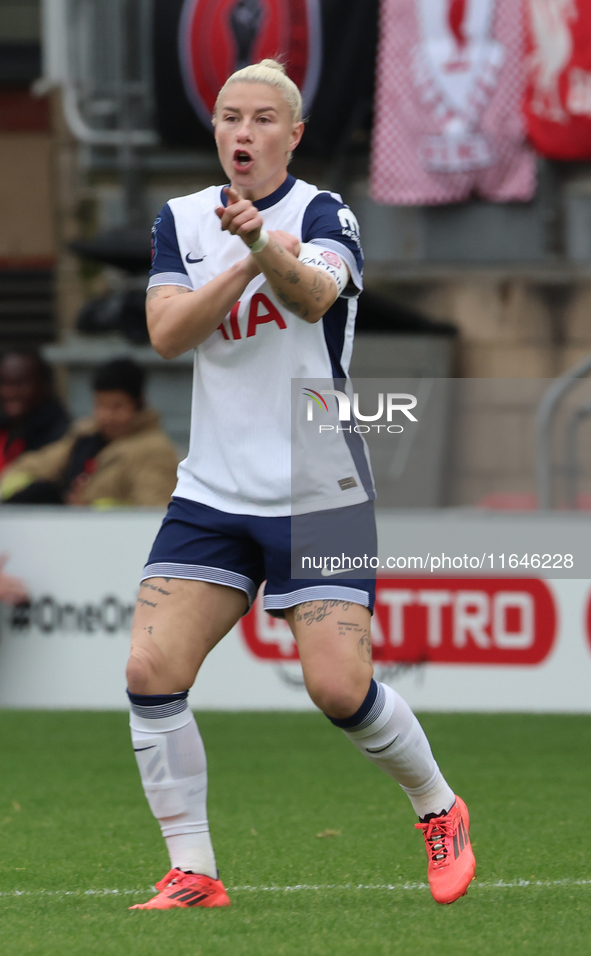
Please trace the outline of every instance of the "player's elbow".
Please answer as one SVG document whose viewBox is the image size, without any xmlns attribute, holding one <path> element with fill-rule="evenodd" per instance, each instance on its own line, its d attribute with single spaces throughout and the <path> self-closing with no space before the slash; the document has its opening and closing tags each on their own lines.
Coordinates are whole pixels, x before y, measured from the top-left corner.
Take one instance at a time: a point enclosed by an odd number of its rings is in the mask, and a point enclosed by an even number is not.
<svg viewBox="0 0 591 956">
<path fill-rule="evenodd" d="M 303 316 L 307 322 L 314 324 L 318 323 L 323 317 L 334 303 L 336 300 L 337 296 L 331 294 L 330 296 L 326 296 L 321 302 L 315 303 L 308 308 L 306 315 Z"/>
<path fill-rule="evenodd" d="M 182 349 L 176 348 L 170 343 L 159 341 L 158 337 L 154 338 L 150 337 L 152 346 L 159 355 L 166 360 L 171 360 L 179 356 L 183 351 Z"/>
<path fill-rule="evenodd" d="M 173 359 L 182 353 L 183 349 L 179 348 L 169 330 L 163 327 L 163 323 L 157 323 L 151 324 L 148 320 L 148 330 L 151 344 L 155 351 L 163 358 L 167 360 Z"/>
<path fill-rule="evenodd" d="M 317 324 L 324 315 L 328 309 L 321 310 L 309 310 L 301 317 L 307 322 L 311 324 Z"/>
<path fill-rule="evenodd" d="M 158 340 L 151 337 L 151 343 L 155 351 L 165 360 L 172 360 L 181 354 L 181 350 L 173 348 L 172 346 L 165 343 L 161 344 Z"/>
</svg>

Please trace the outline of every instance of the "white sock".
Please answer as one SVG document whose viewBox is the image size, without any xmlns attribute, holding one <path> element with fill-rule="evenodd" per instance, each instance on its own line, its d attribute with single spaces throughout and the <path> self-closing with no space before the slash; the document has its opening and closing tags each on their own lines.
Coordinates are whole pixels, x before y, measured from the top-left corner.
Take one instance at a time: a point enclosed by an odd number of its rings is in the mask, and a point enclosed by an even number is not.
<svg viewBox="0 0 591 956">
<path fill-rule="evenodd" d="M 417 815 L 422 818 L 429 814 L 438 815 L 451 809 L 455 800 L 455 795 L 443 777 L 434 758 L 427 738 L 419 722 L 403 698 L 387 685 L 371 681 L 377 685 L 377 695 L 371 687 L 367 700 L 376 695 L 373 703 L 356 725 L 342 728 L 354 744 L 366 757 L 396 780 L 407 794 Z M 339 726 L 350 721 L 332 721 Z"/>
<path fill-rule="evenodd" d="M 210 837 L 206 806 L 207 790 L 207 769 L 205 751 L 195 720 L 186 700 L 174 702 L 173 706 L 162 704 L 143 706 L 137 703 L 140 695 L 133 695 L 130 723 L 133 745 L 146 797 L 154 815 L 159 822 L 169 853 L 172 867 L 217 878 L 216 862 Z"/>
</svg>

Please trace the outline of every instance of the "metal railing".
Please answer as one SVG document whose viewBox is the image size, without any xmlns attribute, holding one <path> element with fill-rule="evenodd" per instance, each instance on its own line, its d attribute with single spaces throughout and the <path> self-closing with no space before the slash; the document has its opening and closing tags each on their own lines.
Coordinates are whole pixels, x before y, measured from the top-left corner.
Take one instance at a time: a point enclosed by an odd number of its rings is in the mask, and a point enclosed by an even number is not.
<svg viewBox="0 0 591 956">
<path fill-rule="evenodd" d="M 43 45 L 43 76 L 36 86 L 41 91 L 57 86 L 62 88 L 65 117 L 71 131 L 78 141 L 87 145 L 131 148 L 157 145 L 158 139 L 153 120 L 153 98 L 151 56 L 151 32 L 152 0 L 43 0 L 42 19 Z"/>
<path fill-rule="evenodd" d="M 61 88 L 63 109 L 67 125 L 78 142 L 88 148 L 90 154 L 104 147 L 111 148 L 112 166 L 117 170 L 123 193 L 124 219 L 127 227 L 145 225 L 145 191 L 138 152 L 157 145 L 159 140 L 154 125 L 154 105 L 151 56 L 152 32 L 152 0 L 43 0 L 42 17 L 43 51 L 43 76 L 35 86 L 40 93 L 56 87 Z"/>
<path fill-rule="evenodd" d="M 552 486 L 553 474 L 551 440 L 554 417 L 560 403 L 569 391 L 583 378 L 591 372 L 591 355 L 588 355 L 579 363 L 553 381 L 540 402 L 536 417 L 536 434 L 537 442 L 536 465 L 536 474 L 538 505 L 539 509 L 551 509 L 553 505 L 553 490 Z M 576 435 L 580 421 L 589 413 L 588 404 L 584 404 L 575 410 L 567 427 L 567 475 L 574 470 L 576 483 Z M 573 477 L 569 481 L 568 493 L 570 501 L 576 500 L 576 489 L 573 491 Z"/>
</svg>

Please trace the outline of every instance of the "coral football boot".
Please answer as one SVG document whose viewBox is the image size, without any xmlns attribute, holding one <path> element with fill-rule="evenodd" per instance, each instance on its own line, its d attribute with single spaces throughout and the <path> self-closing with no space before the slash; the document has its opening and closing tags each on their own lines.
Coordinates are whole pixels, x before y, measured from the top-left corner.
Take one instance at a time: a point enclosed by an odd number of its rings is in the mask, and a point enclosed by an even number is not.
<svg viewBox="0 0 591 956">
<path fill-rule="evenodd" d="M 469 816 L 467 807 L 460 797 L 456 796 L 455 803 L 447 814 L 432 818 L 427 822 L 414 825 L 423 832 L 428 860 L 428 880 L 433 898 L 440 904 L 449 904 L 466 894 L 469 885 L 475 875 L 476 864 L 469 838 Z"/>
<path fill-rule="evenodd" d="M 181 870 L 172 869 L 162 880 L 155 884 L 155 888 L 159 891 L 157 895 L 145 903 L 132 906 L 128 909 L 158 909 L 187 908 L 196 906 L 207 907 L 230 906 L 230 900 L 221 881 L 200 874 L 186 873 Z"/>
</svg>

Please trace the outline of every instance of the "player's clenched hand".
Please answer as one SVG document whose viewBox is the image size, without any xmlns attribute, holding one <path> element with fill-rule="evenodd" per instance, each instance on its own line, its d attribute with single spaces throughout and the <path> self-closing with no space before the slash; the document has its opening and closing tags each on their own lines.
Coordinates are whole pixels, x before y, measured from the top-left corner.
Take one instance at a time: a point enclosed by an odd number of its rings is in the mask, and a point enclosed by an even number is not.
<svg viewBox="0 0 591 956">
<path fill-rule="evenodd" d="M 258 239 L 264 223 L 258 210 L 250 200 L 243 199 L 234 187 L 230 186 L 224 189 L 228 198 L 228 203 L 226 207 L 217 207 L 215 211 L 221 222 L 222 230 L 228 230 L 232 235 L 237 235 L 249 246 L 253 245 Z"/>
<path fill-rule="evenodd" d="M 289 252 L 297 258 L 299 254 L 301 243 L 299 239 L 291 234 L 282 230 L 270 230 L 269 235 L 270 239 L 275 241 L 284 249 Z"/>
</svg>

